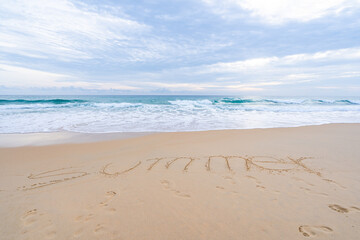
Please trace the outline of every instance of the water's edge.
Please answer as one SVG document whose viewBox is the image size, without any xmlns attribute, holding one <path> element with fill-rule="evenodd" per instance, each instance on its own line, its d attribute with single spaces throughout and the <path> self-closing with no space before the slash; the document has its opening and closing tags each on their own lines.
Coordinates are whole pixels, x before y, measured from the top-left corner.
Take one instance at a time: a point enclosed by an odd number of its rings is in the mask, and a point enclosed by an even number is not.
<svg viewBox="0 0 360 240">
<path fill-rule="evenodd" d="M 202 131 L 211 130 L 267 128 L 284 127 L 292 127 L 333 123 L 360 123 L 360 97 L 324 97 L 320 98 L 288 97 L 240 97 L 218 96 L 0 96 L 0 133 L 25 133 L 48 132 L 60 132 L 65 131 L 83 133 L 163 132 Z"/>
<path fill-rule="evenodd" d="M 64 131 L 60 132 L 54 132 L 46 133 L 42 132 L 36 133 L 31 133 L 13 134 L 15 133 L 7 134 L 0 134 L 0 148 L 11 148 L 15 147 L 36 146 L 43 146 L 63 144 L 75 144 L 88 143 L 109 141 L 116 140 L 122 140 L 141 137 L 155 134 L 188 133 L 197 133 L 201 134 L 202 132 L 233 131 L 252 131 L 265 130 L 263 131 L 272 130 L 284 130 L 297 128 L 318 127 L 335 127 L 344 125 L 349 127 L 356 126 L 360 126 L 360 123 L 334 123 L 330 124 L 312 125 L 294 127 L 265 128 L 249 129 L 234 129 L 214 130 L 198 131 L 176 132 L 133 132 L 111 133 L 81 133 Z"/>
<path fill-rule="evenodd" d="M 20 133 L 0 134 L 0 148 L 7 148 L 29 146 L 44 146 L 48 145 L 71 144 L 97 142 L 116 140 L 135 138 L 148 135 L 155 134 L 152 132 L 139 132 L 135 133 L 131 132 L 121 133 L 81 133 L 64 131 L 62 132 L 52 132 L 24 133 Z"/>
</svg>

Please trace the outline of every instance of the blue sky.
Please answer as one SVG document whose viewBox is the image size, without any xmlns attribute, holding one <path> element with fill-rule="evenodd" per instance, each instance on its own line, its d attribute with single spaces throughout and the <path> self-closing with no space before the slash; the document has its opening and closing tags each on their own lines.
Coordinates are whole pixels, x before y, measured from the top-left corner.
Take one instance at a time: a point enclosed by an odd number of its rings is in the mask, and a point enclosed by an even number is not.
<svg viewBox="0 0 360 240">
<path fill-rule="evenodd" d="M 243 95 L 344 95 L 359 96 L 360 90 L 360 0 L 171 0 L 122 1 L 98 0 L 79 1 L 71 0 L 0 0 L 0 94 L 220 94 Z"/>
</svg>

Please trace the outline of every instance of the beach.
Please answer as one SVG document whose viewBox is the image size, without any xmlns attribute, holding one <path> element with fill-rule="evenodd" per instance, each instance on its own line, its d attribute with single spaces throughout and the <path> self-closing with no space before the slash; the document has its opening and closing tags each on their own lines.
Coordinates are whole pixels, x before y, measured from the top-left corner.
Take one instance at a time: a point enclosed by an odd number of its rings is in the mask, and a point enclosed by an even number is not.
<svg viewBox="0 0 360 240">
<path fill-rule="evenodd" d="M 98 141 L 85 141 L 83 136 L 77 141 L 51 141 L 33 144 L 28 140 L 21 143 L 22 133 L 11 139 L 12 144 L 0 147 L 0 235 L 2 240 L 25 239 L 82 239 L 86 240 L 99 239 L 208 239 L 262 239 L 358 239 L 360 232 L 360 124 L 324 124 L 326 125 L 279 128 L 156 133 L 119 139 L 115 137 L 107 138 L 94 134 Z M 46 133 L 48 139 L 57 133 Z M 17 147 L 16 138 L 20 143 Z"/>
<path fill-rule="evenodd" d="M 0 2 L 0 240 L 360 240 L 360 0 L 309 1 L 283 0 L 214 0 L 180 1 L 18 0 Z"/>
</svg>

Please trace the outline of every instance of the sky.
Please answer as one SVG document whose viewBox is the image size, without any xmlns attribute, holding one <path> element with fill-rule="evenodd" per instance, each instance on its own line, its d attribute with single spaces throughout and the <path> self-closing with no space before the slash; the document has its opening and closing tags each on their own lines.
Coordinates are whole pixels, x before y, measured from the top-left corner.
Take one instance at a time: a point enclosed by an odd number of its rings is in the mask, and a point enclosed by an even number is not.
<svg viewBox="0 0 360 240">
<path fill-rule="evenodd" d="M 360 96 L 360 0 L 143 0 L 86 0 L 0 0 L 0 94 L 181 94 L 204 95 L 219 94 L 257 96 L 264 95 L 287 96 L 291 95 L 308 96 Z"/>
</svg>

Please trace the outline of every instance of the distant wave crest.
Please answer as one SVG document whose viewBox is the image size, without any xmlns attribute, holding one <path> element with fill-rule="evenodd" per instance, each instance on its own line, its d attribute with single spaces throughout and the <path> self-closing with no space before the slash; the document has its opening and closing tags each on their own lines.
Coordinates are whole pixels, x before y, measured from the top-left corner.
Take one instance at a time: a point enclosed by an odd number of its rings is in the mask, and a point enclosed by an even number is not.
<svg viewBox="0 0 360 240">
<path fill-rule="evenodd" d="M 349 100 L 343 99 L 345 100 L 328 100 L 330 101 L 324 100 L 300 100 L 302 101 L 296 100 L 284 100 L 262 99 L 250 99 L 230 98 L 220 98 L 222 99 L 212 101 L 215 104 L 254 104 L 275 105 L 286 105 L 290 104 L 311 105 L 359 105 L 360 103 L 353 102 Z"/>
<path fill-rule="evenodd" d="M 171 105 L 186 106 L 190 106 L 223 105 L 295 105 L 360 105 L 360 102 L 356 102 L 345 99 L 339 100 L 328 100 L 314 99 L 298 100 L 268 99 L 260 99 L 238 98 L 234 98 L 226 97 L 224 98 L 215 99 L 209 100 L 210 99 L 192 100 L 171 100 L 166 103 Z M 117 102 L 119 101 L 102 103 L 103 102 L 89 102 L 85 100 L 77 99 L 63 99 L 60 98 L 56 99 L 38 99 L 34 100 L 18 99 L 0 99 L 0 105 L 20 105 L 43 104 L 57 105 L 72 104 L 70 103 L 77 104 L 86 103 L 95 104 L 95 106 L 108 106 L 121 107 L 138 106 L 144 104 L 159 105 L 163 105 L 150 102 Z"/>
<path fill-rule="evenodd" d="M 273 104 L 280 103 L 280 102 L 272 100 L 264 99 L 258 100 L 248 99 L 230 98 L 223 98 L 219 100 L 214 100 L 214 103 L 217 104 L 221 103 L 230 104 L 247 104 L 258 103 L 269 104 Z"/>
<path fill-rule="evenodd" d="M 75 99 L 70 100 L 68 99 L 55 99 L 37 100 L 30 100 L 20 99 L 10 100 L 0 99 L 0 105 L 7 105 L 11 104 L 14 105 L 35 104 L 61 104 L 78 103 L 82 103 L 87 102 L 87 101 Z"/>
</svg>

